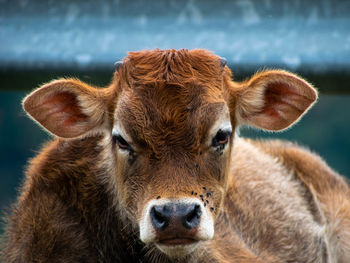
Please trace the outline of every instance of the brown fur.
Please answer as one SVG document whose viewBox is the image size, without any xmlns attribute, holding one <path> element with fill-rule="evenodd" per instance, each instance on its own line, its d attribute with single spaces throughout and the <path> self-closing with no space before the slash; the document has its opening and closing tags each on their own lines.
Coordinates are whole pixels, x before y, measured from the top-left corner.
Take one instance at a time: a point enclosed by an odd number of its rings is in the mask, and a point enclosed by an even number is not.
<svg viewBox="0 0 350 263">
<path fill-rule="evenodd" d="M 342 177 L 329 168 L 318 156 L 293 144 L 277 141 L 254 141 L 231 136 L 225 151 L 213 150 L 210 144 L 213 135 L 209 132 L 218 120 L 229 118 L 233 130 L 242 123 L 270 130 L 284 129 L 296 122 L 317 98 L 317 93 L 307 82 L 290 73 L 276 70 L 258 73 L 243 83 L 232 82 L 230 69 L 220 66 L 220 58 L 204 50 L 156 50 L 130 53 L 116 73 L 111 84 L 104 89 L 95 88 L 74 79 L 58 80 L 47 84 L 24 99 L 24 109 L 46 129 L 58 137 L 50 143 L 30 162 L 17 204 L 13 208 L 8 220 L 3 258 L 5 262 L 342 262 L 350 262 L 350 202 L 349 187 Z M 195 252 L 180 258 L 169 258 L 152 244 L 144 245 L 139 238 L 139 220 L 148 201 L 158 198 L 175 198 L 180 197 L 202 198 L 215 221 L 214 239 L 201 242 Z M 110 132 L 117 124 L 123 129 L 133 150 L 127 154 L 119 149 Z"/>
</svg>

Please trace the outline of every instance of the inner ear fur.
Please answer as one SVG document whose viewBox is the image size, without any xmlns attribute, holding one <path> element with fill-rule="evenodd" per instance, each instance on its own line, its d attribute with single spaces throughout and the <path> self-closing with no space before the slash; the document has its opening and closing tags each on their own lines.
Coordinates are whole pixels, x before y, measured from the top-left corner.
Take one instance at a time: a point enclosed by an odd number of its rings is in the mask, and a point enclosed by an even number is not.
<svg viewBox="0 0 350 263">
<path fill-rule="evenodd" d="M 231 82 L 230 95 L 234 97 L 235 103 L 235 113 L 238 124 L 245 124 L 272 131 L 279 131 L 287 128 L 299 120 L 299 119 L 313 104 L 317 99 L 317 91 L 306 81 L 294 74 L 280 70 L 270 70 L 255 74 L 252 78 L 244 82 L 239 83 Z"/>
<path fill-rule="evenodd" d="M 26 112 L 43 127 L 51 133 L 62 138 L 73 138 L 81 136 L 93 131 L 103 128 L 106 109 L 102 90 L 90 86 L 76 79 L 60 79 L 49 82 L 27 96 L 23 101 L 23 107 Z"/>
</svg>

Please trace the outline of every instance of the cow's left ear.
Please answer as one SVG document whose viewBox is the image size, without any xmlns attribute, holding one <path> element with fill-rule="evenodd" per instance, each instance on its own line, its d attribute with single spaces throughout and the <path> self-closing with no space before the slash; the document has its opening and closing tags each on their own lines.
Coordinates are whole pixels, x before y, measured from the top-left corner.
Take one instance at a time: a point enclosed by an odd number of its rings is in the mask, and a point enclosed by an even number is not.
<svg viewBox="0 0 350 263">
<path fill-rule="evenodd" d="M 106 109 L 102 90 L 90 86 L 76 79 L 59 79 L 48 83 L 44 85 L 30 94 L 24 99 L 23 104 L 24 110 L 35 120 L 42 126 L 51 133 L 62 138 L 73 138 L 85 135 L 88 133 L 95 132 L 102 130 L 105 123 Z"/>
<path fill-rule="evenodd" d="M 279 70 L 271 70 L 258 73 L 248 80 L 242 83 L 230 82 L 230 92 L 231 100 L 236 102 L 230 104 L 235 106 L 234 114 L 239 124 L 246 124 L 267 130 L 274 131 L 282 130 L 287 128 L 297 121 L 312 105 L 317 99 L 317 92 L 309 83 L 297 76 L 291 73 Z"/>
</svg>

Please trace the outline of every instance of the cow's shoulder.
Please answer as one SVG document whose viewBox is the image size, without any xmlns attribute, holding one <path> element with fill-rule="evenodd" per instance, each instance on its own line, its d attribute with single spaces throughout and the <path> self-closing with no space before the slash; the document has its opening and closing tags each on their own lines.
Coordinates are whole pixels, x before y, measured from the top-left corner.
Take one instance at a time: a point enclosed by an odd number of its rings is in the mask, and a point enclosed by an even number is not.
<svg viewBox="0 0 350 263">
<path fill-rule="evenodd" d="M 259 149 L 259 151 L 263 152 L 277 159 L 282 165 L 295 174 L 298 179 L 309 185 L 311 185 L 318 194 L 322 194 L 326 191 L 332 190 L 347 191 L 348 186 L 344 179 L 338 175 L 339 174 L 329 167 L 322 157 L 303 146 L 288 141 L 278 140 L 255 140 L 245 139 L 246 142 Z"/>
<path fill-rule="evenodd" d="M 266 251 L 277 256 L 277 258 L 285 259 L 295 257 L 296 262 L 309 262 L 308 258 L 321 258 L 323 253 L 327 254 L 323 216 L 313 194 L 305 183 L 299 179 L 294 171 L 283 162 L 283 155 L 277 155 L 278 147 L 298 147 L 291 144 L 277 141 L 263 142 L 240 138 L 236 138 L 231 163 L 227 192 L 225 200 L 225 208 L 234 227 L 236 232 L 240 233 L 248 247 L 252 247 L 260 251 Z M 290 251 L 283 251 L 284 247 L 291 247 Z M 299 252 L 308 247 L 304 254 Z M 321 243 L 322 249 L 314 249 L 319 248 Z M 292 231 L 295 235 L 291 236 Z"/>
<path fill-rule="evenodd" d="M 350 202 L 349 203 L 350 190 L 349 185 L 345 178 L 339 175 L 336 171 L 332 170 L 320 156 L 306 148 L 294 143 L 280 140 L 251 140 L 245 139 L 241 145 L 246 145 L 241 148 L 247 147 L 251 147 L 257 151 L 259 156 L 269 156 L 279 165 L 283 166 L 286 171 L 290 174 L 292 180 L 298 185 L 299 193 L 298 198 L 301 197 L 317 225 L 323 226 L 327 229 L 326 233 L 328 241 L 328 256 L 335 262 L 346 262 L 350 255 L 349 242 L 350 225 L 348 219 L 350 216 L 349 212 Z M 285 177 L 285 174 L 280 174 L 281 178 Z M 338 234 L 342 232 L 346 234 Z"/>
</svg>

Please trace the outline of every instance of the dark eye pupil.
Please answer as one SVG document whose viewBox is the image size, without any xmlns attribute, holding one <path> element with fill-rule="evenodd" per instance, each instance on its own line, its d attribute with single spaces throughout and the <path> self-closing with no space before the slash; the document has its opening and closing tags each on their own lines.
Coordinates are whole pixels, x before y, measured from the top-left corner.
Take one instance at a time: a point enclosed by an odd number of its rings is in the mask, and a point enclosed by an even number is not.
<svg viewBox="0 0 350 263">
<path fill-rule="evenodd" d="M 226 140 L 227 140 L 227 133 L 223 132 L 224 131 L 219 131 L 216 135 L 216 139 L 218 142 L 222 142 Z"/>
<path fill-rule="evenodd" d="M 212 144 L 213 147 L 222 146 L 224 146 L 228 141 L 230 133 L 225 131 L 219 130 L 213 139 Z"/>
<path fill-rule="evenodd" d="M 113 137 L 113 141 L 117 144 L 119 148 L 124 149 L 131 149 L 130 145 L 126 142 L 124 138 L 119 135 L 114 135 Z"/>
</svg>

